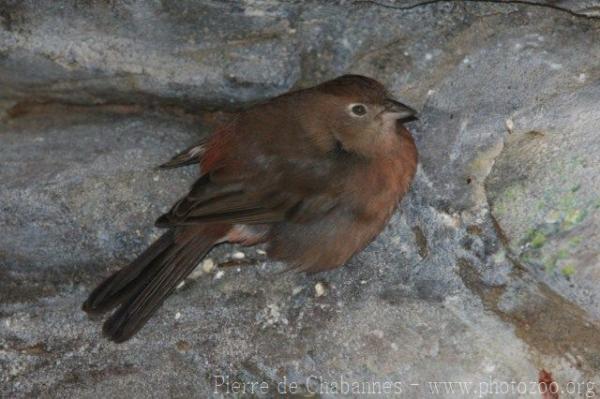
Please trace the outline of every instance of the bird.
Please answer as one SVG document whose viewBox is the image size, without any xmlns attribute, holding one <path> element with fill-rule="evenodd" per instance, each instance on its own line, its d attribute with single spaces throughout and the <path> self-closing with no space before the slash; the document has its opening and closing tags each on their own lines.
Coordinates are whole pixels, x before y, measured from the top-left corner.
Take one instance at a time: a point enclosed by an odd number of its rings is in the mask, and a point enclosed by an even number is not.
<svg viewBox="0 0 600 399">
<path fill-rule="evenodd" d="M 208 136 L 160 166 L 163 170 L 196 164 L 201 172 L 187 194 L 176 202 L 168 212 L 158 218 L 155 226 L 167 230 L 131 263 L 111 275 L 92 291 L 82 307 L 87 314 L 99 314 L 114 310 L 103 324 L 103 335 L 117 344 L 128 340 L 140 330 L 174 290 L 197 266 L 213 247 L 223 243 L 234 243 L 248 246 L 264 244 L 269 259 L 286 263 L 289 269 L 313 274 L 345 265 L 352 256 L 366 247 L 384 228 L 409 188 L 417 170 L 418 154 L 414 139 L 404 124 L 418 117 L 414 109 L 394 99 L 384 85 L 372 78 L 360 75 L 343 75 L 308 88 L 295 90 L 244 108 L 218 124 Z"/>
</svg>

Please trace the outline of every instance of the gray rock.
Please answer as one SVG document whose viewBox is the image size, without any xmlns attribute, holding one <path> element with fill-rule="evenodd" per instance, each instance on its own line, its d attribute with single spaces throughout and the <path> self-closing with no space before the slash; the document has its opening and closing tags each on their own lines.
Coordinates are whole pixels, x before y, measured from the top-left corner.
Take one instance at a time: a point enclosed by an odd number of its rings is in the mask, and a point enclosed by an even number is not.
<svg viewBox="0 0 600 399">
<path fill-rule="evenodd" d="M 598 148 L 596 107 L 600 94 L 600 36 L 597 1 L 552 2 L 553 7 L 445 2 L 402 10 L 369 3 L 248 1 L 236 3 L 206 2 L 24 2 L 0 1 L 0 296 L 0 394 L 4 397 L 147 397 L 233 397 L 273 397 L 285 382 L 289 394 L 293 383 L 326 399 L 362 383 L 356 396 L 391 385 L 381 396 L 454 397 L 504 392 L 503 397 L 518 397 L 523 381 L 529 390 L 545 369 L 562 386 L 561 398 L 596 393 L 600 378 L 598 291 Z M 100 320 L 89 320 L 79 307 L 89 292 L 103 277 L 127 263 L 159 234 L 151 222 L 188 188 L 195 170 L 159 172 L 152 168 L 206 133 L 197 109 L 234 106 L 265 98 L 347 72 L 368 74 L 386 83 L 400 99 L 420 109 L 420 120 L 411 124 L 422 157 L 415 185 L 383 234 L 343 269 L 311 276 L 287 273 L 253 249 L 243 249 L 245 259 L 233 259 L 234 246 L 218 247 L 210 256 L 220 267 L 190 277 L 135 338 L 120 346 L 101 339 Z M 316 296 L 315 284 L 326 286 L 326 295 Z"/>
<path fill-rule="evenodd" d="M 511 250 L 539 276 L 560 292 L 577 302 L 596 318 L 600 316 L 600 290 L 598 286 L 600 259 L 598 245 L 600 226 L 600 142 L 598 135 L 598 104 L 600 100 L 600 82 L 564 95 L 558 95 L 544 104 L 520 111 L 512 118 L 513 132 L 506 140 L 505 147 L 500 155 L 488 180 L 487 190 L 492 206 L 492 211 L 510 242 Z"/>
</svg>

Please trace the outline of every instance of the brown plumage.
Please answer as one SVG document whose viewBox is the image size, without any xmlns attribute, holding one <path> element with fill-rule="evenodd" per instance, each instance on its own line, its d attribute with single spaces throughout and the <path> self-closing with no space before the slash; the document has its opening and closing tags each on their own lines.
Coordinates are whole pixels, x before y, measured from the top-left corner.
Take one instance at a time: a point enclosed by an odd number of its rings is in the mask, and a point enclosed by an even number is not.
<svg viewBox="0 0 600 399">
<path fill-rule="evenodd" d="M 266 241 L 270 258 L 287 262 L 291 267 L 302 271 L 317 272 L 341 266 L 376 237 L 384 227 L 412 181 L 417 166 L 417 151 L 410 133 L 401 123 L 414 118 L 415 111 L 394 100 L 379 82 L 363 76 L 346 75 L 311 88 L 288 93 L 242 111 L 216 129 L 208 139 L 184 151 L 162 166 L 168 168 L 200 163 L 201 176 L 186 196 L 178 201 L 169 212 L 158 219 L 156 225 L 169 230 L 129 265 L 112 275 L 93 291 L 83 307 L 86 312 L 103 312 L 119 306 L 104 324 L 104 334 L 116 342 L 127 340 L 140 329 L 178 284 L 186 277 L 213 246 L 226 241 L 250 245 Z"/>
</svg>

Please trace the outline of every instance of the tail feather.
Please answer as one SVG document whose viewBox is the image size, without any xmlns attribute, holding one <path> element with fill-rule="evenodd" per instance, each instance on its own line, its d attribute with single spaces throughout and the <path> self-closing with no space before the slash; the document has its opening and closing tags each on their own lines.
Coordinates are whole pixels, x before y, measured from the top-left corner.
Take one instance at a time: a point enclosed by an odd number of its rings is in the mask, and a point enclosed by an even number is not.
<svg viewBox="0 0 600 399">
<path fill-rule="evenodd" d="M 84 310 L 91 313 L 104 312 L 120 304 L 120 307 L 104 322 L 103 331 L 107 337 L 116 342 L 122 342 L 130 338 L 145 325 L 148 320 L 180 282 L 188 276 L 200 261 L 228 230 L 224 226 L 213 226 L 209 228 L 189 228 L 168 231 L 128 266 L 112 275 L 95 289 L 83 306 Z"/>
<path fill-rule="evenodd" d="M 129 296 L 135 293 L 131 284 L 137 282 L 139 283 L 140 277 L 151 277 L 149 264 L 153 262 L 158 265 L 157 259 L 173 244 L 174 238 L 174 230 L 169 230 L 158 239 L 131 263 L 113 274 L 92 291 L 88 298 L 83 304 L 82 308 L 85 312 L 94 314 L 106 312 L 125 300 Z"/>
</svg>

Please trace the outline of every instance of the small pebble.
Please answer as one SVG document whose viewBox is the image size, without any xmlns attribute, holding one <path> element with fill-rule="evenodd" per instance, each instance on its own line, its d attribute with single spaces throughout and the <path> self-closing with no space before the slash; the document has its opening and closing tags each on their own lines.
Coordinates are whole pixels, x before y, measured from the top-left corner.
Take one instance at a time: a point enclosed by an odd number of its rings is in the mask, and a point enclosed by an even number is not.
<svg viewBox="0 0 600 399">
<path fill-rule="evenodd" d="M 256 252 L 257 254 L 262 255 L 266 255 L 266 251 L 265 251 L 261 249 L 257 249 Z"/>
<path fill-rule="evenodd" d="M 239 251 L 232 253 L 232 258 L 235 259 L 240 260 L 245 258 L 245 253 Z"/>
<path fill-rule="evenodd" d="M 513 133 L 514 127 L 514 123 L 512 119 L 508 119 L 505 121 L 505 125 L 509 133 Z"/>
<path fill-rule="evenodd" d="M 181 340 L 177 342 L 176 346 L 179 351 L 184 352 L 188 351 L 190 350 L 192 346 L 190 342 L 183 340 Z"/>
<path fill-rule="evenodd" d="M 324 284 L 320 282 L 315 285 L 315 297 L 320 297 L 326 295 L 326 288 Z"/>
<path fill-rule="evenodd" d="M 188 277 L 189 279 L 196 280 L 202 275 L 204 274 L 203 270 L 202 269 L 202 263 L 200 263 Z"/>
<path fill-rule="evenodd" d="M 181 314 L 180 312 L 176 312 L 175 316 L 175 320 L 179 320 L 181 318 Z"/>
<path fill-rule="evenodd" d="M 303 287 L 299 286 L 293 288 L 292 295 L 294 296 L 300 293 L 303 289 Z"/>
<path fill-rule="evenodd" d="M 215 264 L 212 258 L 206 258 L 202 263 L 202 271 L 205 273 L 210 273 L 215 268 Z"/>
<path fill-rule="evenodd" d="M 460 226 L 460 218 L 457 214 L 453 213 L 454 214 L 449 214 L 444 212 L 440 212 L 439 215 L 441 220 L 443 224 L 450 227 L 457 228 Z"/>
<path fill-rule="evenodd" d="M 224 273 L 222 270 L 219 270 L 216 274 L 214 278 L 217 279 L 219 279 L 223 277 Z"/>
<path fill-rule="evenodd" d="M 178 290 L 182 288 L 185 284 L 185 281 L 182 281 L 178 283 L 176 287 L 176 290 Z"/>
</svg>

